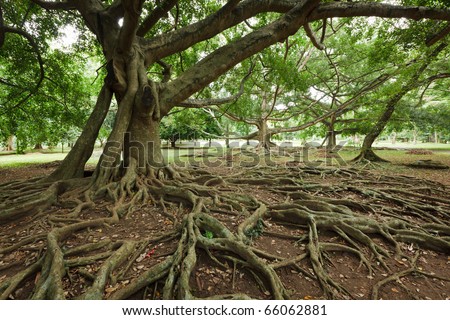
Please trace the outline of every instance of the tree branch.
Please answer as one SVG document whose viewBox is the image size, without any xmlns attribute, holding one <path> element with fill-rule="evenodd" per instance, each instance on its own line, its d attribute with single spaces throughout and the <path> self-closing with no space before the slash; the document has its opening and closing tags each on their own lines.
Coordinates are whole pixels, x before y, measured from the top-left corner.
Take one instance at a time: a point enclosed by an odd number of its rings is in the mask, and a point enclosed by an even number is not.
<svg viewBox="0 0 450 320">
<path fill-rule="evenodd" d="M 450 33 L 450 23 L 448 23 L 447 26 L 437 33 L 433 35 L 426 40 L 426 45 L 430 47 L 442 39 Z"/>
<path fill-rule="evenodd" d="M 260 13 L 269 12 L 286 13 L 301 2 L 298 0 L 281 0 L 277 1 L 265 0 L 244 0 L 231 10 L 225 11 L 220 11 L 198 22 L 174 31 L 148 39 L 143 40 L 143 46 L 147 55 L 147 61 L 156 61 L 165 57 L 184 50 L 199 42 L 206 40 L 229 28 L 234 26 Z M 338 17 L 373 16 L 388 18 L 429 19 L 450 21 L 450 10 L 446 9 L 437 9 L 425 7 L 392 5 L 383 3 L 363 2 L 334 2 L 330 3 L 322 3 L 311 12 L 308 17 L 308 22 L 329 18 Z"/>
<path fill-rule="evenodd" d="M 188 99 L 184 101 L 176 106 L 182 107 L 193 108 L 203 108 L 211 106 L 216 106 L 234 102 L 240 98 L 245 91 L 245 83 L 250 77 L 253 72 L 255 65 L 253 62 L 251 66 L 245 77 L 241 80 L 239 92 L 234 95 L 225 98 L 209 99 Z"/>
<path fill-rule="evenodd" d="M 182 102 L 193 94 L 213 81 L 240 62 L 267 47 L 277 42 L 282 41 L 294 33 L 306 22 L 306 18 L 311 11 L 317 6 L 319 0 L 302 0 L 300 4 L 276 21 L 237 40 L 216 50 L 201 61 L 182 74 L 175 80 L 168 84 L 163 93 L 168 104 L 166 107 L 170 108 Z"/>
<path fill-rule="evenodd" d="M 162 2 L 160 6 L 159 6 L 148 15 L 141 24 L 137 32 L 137 36 L 143 37 L 155 26 L 157 22 L 169 12 L 178 2 L 178 0 L 166 0 Z"/>
<path fill-rule="evenodd" d="M 75 2 L 74 0 L 69 0 L 61 2 L 52 1 L 36 0 L 30 0 L 34 3 L 47 10 L 72 10 L 76 9 Z"/>
<path fill-rule="evenodd" d="M 220 10 L 204 19 L 183 28 L 147 39 L 142 40 L 148 61 L 156 61 L 171 55 L 185 50 L 195 44 L 213 37 L 221 32 L 238 24 L 260 13 L 272 11 L 274 12 L 285 13 L 292 9 L 297 4 L 302 3 L 303 0 L 282 0 L 278 1 L 266 0 L 246 0 L 242 1 L 236 0 L 229 0 Z"/>
<path fill-rule="evenodd" d="M 163 73 L 162 71 L 163 77 L 163 81 L 161 82 L 165 83 L 169 82 L 171 78 L 172 74 L 172 65 L 170 65 L 162 60 L 157 61 L 157 62 L 163 69 Z"/>
<path fill-rule="evenodd" d="M 420 86 L 426 84 L 426 85 L 418 101 L 417 106 L 419 106 L 422 102 L 427 91 L 430 87 L 434 81 L 447 78 L 450 78 L 450 73 L 442 73 L 432 76 L 429 77 L 421 82 L 418 86 Z"/>
<path fill-rule="evenodd" d="M 139 20 L 143 5 L 145 0 L 122 0 L 122 4 L 124 11 L 123 25 L 121 29 L 119 34 L 118 45 L 117 49 L 120 54 L 128 52 L 131 48 L 136 36 L 136 34 L 139 24 Z"/>
<path fill-rule="evenodd" d="M 304 26 L 306 33 L 309 38 L 314 46 L 320 50 L 324 50 L 325 48 L 325 47 L 321 40 L 318 39 L 312 30 L 308 22 Z"/>
<path fill-rule="evenodd" d="M 439 9 L 417 6 L 409 6 L 393 5 L 384 3 L 370 2 L 332 2 L 328 3 L 323 3 L 314 10 L 310 15 L 308 20 L 313 21 L 327 18 L 340 17 L 371 16 L 385 18 L 404 18 L 416 20 L 427 19 L 450 21 L 450 10 L 446 9 Z"/>
</svg>

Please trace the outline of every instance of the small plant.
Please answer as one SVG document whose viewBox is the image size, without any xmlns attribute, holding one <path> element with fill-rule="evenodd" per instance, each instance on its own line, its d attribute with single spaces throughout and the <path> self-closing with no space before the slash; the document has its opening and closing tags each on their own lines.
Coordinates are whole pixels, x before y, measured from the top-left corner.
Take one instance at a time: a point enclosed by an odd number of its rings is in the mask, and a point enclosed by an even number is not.
<svg viewBox="0 0 450 320">
<path fill-rule="evenodd" d="M 264 230 L 264 223 L 262 219 L 258 219 L 254 227 L 246 231 L 245 234 L 248 238 L 253 239 L 257 238 L 257 237 L 261 236 Z"/>
<path fill-rule="evenodd" d="M 208 239 L 213 239 L 214 237 L 214 236 L 213 232 L 207 230 L 206 232 L 205 230 L 204 237 L 206 237 Z"/>
</svg>

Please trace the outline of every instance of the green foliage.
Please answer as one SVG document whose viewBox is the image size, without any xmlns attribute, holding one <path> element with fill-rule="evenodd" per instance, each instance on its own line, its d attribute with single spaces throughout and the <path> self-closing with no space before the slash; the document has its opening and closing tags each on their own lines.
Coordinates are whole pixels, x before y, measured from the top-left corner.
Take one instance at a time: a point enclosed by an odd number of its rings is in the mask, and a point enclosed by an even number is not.
<svg viewBox="0 0 450 320">
<path fill-rule="evenodd" d="M 178 140 L 188 140 L 206 138 L 221 134 L 221 130 L 213 117 L 204 110 L 198 109 L 183 109 L 181 108 L 172 110 L 172 115 L 164 118 L 161 123 L 160 132 L 161 138 L 168 140 L 174 143 Z"/>
<path fill-rule="evenodd" d="M 209 239 L 213 239 L 214 237 L 214 236 L 213 232 L 206 230 L 203 235 L 204 235 L 205 238 Z"/>
<path fill-rule="evenodd" d="M 31 146 L 44 143 L 51 146 L 63 142 L 73 141 L 79 133 L 94 103 L 93 96 L 98 88 L 97 85 L 92 85 L 92 78 L 86 77 L 87 71 L 84 67 L 85 61 L 74 55 L 57 50 L 48 50 L 43 57 L 45 61 L 46 75 L 38 91 L 22 103 L 20 103 L 30 92 L 34 85 L 29 79 L 35 80 L 37 71 L 31 73 L 33 68 L 27 69 L 26 65 L 35 66 L 26 59 L 22 61 L 15 61 L 14 55 L 4 55 L 0 57 L 0 61 L 5 61 L 4 68 L 0 69 L 0 78 L 7 79 L 0 94 L 0 121 L 2 125 L 0 131 L 0 138 L 4 141 L 11 135 L 16 136 L 18 153 Z M 26 71 L 22 73 L 15 73 L 22 68 Z"/>
<path fill-rule="evenodd" d="M 245 234 L 248 238 L 253 239 L 257 238 L 263 234 L 264 230 L 264 223 L 262 219 L 258 219 L 254 227 L 245 231 Z"/>
</svg>

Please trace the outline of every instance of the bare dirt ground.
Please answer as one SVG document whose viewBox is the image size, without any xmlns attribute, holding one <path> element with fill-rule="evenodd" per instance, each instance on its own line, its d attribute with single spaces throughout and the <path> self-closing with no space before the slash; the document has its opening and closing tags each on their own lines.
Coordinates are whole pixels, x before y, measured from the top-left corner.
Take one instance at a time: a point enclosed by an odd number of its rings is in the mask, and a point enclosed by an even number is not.
<svg viewBox="0 0 450 320">
<path fill-rule="evenodd" d="M 391 244 L 381 237 L 375 235 L 372 239 L 376 245 L 392 254 L 383 260 L 386 265 L 382 267 L 369 248 L 361 245 L 360 251 L 370 259 L 370 264 L 376 267 L 370 271 L 358 256 L 347 250 L 337 247 L 325 251 L 321 262 L 329 280 L 337 288 L 344 288 L 347 298 L 360 299 L 450 299 L 450 252 L 425 249 L 411 243 L 401 243 L 403 256 L 396 255 Z M 75 234 L 64 243 L 63 248 L 67 255 L 66 266 L 69 270 L 64 280 L 64 295 L 69 299 L 79 296 L 95 278 L 95 274 L 112 252 L 101 249 L 113 248 L 116 241 L 147 239 L 165 233 L 175 232 L 173 221 L 167 213 L 180 218 L 190 211 L 178 206 L 171 206 L 163 210 L 160 205 L 143 206 L 116 224 L 93 229 L 87 229 Z M 265 252 L 271 254 L 265 258 L 274 269 L 292 299 L 326 299 L 322 284 L 315 275 L 317 271 L 309 259 L 304 259 L 307 244 L 303 242 L 309 231 L 289 223 L 276 223 L 270 219 L 265 219 L 251 230 L 251 245 L 256 252 Z M 232 258 L 222 259 L 219 253 L 197 250 L 198 258 L 190 280 L 190 286 L 194 295 L 200 298 L 230 294 L 240 292 L 257 299 L 272 299 L 267 284 L 242 262 Z M 11 223 L 0 226 L 0 285 L 8 279 L 39 259 L 45 237 L 53 226 L 43 220 L 34 220 L 30 217 L 20 223 Z M 104 294 L 105 299 L 137 278 L 175 252 L 179 241 L 175 236 L 159 240 L 139 242 L 140 248 L 115 275 L 116 279 L 109 281 Z M 270 207 L 285 203 L 286 199 L 270 185 L 249 183 L 239 183 L 235 192 L 239 194 L 249 194 Z M 11 180 L 26 179 L 49 174 L 58 163 L 50 163 L 17 168 L 0 168 L 0 184 Z M 429 178 L 450 185 L 450 170 L 433 171 L 406 168 L 396 170 L 395 163 L 388 174 L 393 176 L 395 171 L 401 171 L 398 177 L 405 179 Z M 211 210 L 211 214 L 230 230 L 236 233 L 238 226 L 246 219 L 237 210 Z M 309 185 L 319 184 L 332 187 L 348 185 L 349 176 L 344 175 L 334 175 L 308 174 L 304 183 Z M 28 299 L 33 292 L 33 287 L 42 274 L 38 273 L 24 281 L 22 285 L 8 294 L 8 299 Z M 134 299 L 162 299 L 163 278 L 128 297 Z M 337 199 L 348 199 L 364 202 L 363 196 L 353 191 L 327 191 L 322 189 L 313 193 L 333 197 Z M 107 202 L 84 212 L 80 219 L 93 219 L 107 215 Z M 344 243 L 334 232 L 324 231 L 319 233 L 322 245 Z M 215 169 L 215 173 L 225 177 L 242 172 L 240 168 L 223 167 Z M 99 245 L 87 257 L 78 253 L 76 249 L 87 243 Z M 353 181 L 351 185 L 363 187 L 375 179 L 359 176 L 360 181 Z M 17 245 L 30 235 L 36 238 L 25 246 Z M 393 200 L 383 201 L 378 202 L 395 208 L 399 206 Z M 378 189 L 391 187 L 380 177 Z M 67 209 L 55 207 L 53 214 L 63 214 Z M 381 169 L 375 166 L 370 173 L 375 175 L 379 174 Z M 384 217 L 375 214 L 374 218 L 383 221 Z M 18 250 L 3 250 L 16 245 Z M 294 162 L 290 162 L 289 166 L 299 166 Z M 412 272 L 411 260 L 415 264 Z"/>
</svg>

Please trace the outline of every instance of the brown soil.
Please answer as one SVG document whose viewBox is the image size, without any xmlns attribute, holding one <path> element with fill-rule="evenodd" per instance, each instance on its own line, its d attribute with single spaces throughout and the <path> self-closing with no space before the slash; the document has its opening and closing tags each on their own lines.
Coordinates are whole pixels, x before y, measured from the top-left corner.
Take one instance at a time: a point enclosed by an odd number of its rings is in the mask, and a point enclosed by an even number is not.
<svg viewBox="0 0 450 320">
<path fill-rule="evenodd" d="M 419 268 L 430 274 L 436 274 L 435 278 L 412 273 L 390 282 L 380 288 L 379 299 L 450 299 L 450 283 L 443 278 L 450 279 L 450 253 L 440 253 L 402 244 L 406 252 L 413 257 L 419 250 L 421 254 L 418 263 Z M 190 282 L 195 295 L 200 298 L 215 295 L 241 292 L 258 299 L 267 299 L 271 296 L 264 288 L 264 284 L 258 285 L 253 274 L 244 268 L 237 268 L 224 260 L 222 265 L 217 264 L 203 251 L 199 249 L 197 264 Z M 109 241 L 145 238 L 152 234 L 159 234 L 173 230 L 173 225 L 159 206 L 147 206 L 136 211 L 115 225 L 78 232 L 65 243 L 64 249 L 68 250 L 84 243 L 98 243 Z M 407 259 L 394 257 L 385 261 L 391 272 L 379 268 L 370 276 L 357 257 L 348 253 L 330 251 L 325 262 L 325 267 L 332 278 L 352 293 L 355 299 L 369 299 L 373 286 L 383 279 L 408 268 Z M 275 256 L 286 258 L 295 257 L 305 252 L 305 245 L 293 239 L 302 237 L 308 231 L 287 225 L 281 225 L 264 220 L 264 230 L 253 239 L 253 247 L 270 253 Z M 276 270 L 292 299 L 325 299 L 323 292 L 313 275 L 313 269 L 308 259 L 298 262 L 298 270 L 288 267 Z M 148 244 L 142 254 L 134 258 L 133 264 L 121 281 L 106 288 L 107 295 L 113 293 L 165 258 L 176 250 L 178 239 Z M 42 240 L 9 254 L 0 254 L 0 282 L 23 269 L 23 265 L 29 265 L 40 253 L 34 250 Z M 64 283 L 66 296 L 69 299 L 82 293 L 89 280 L 89 275 L 95 274 L 104 258 L 72 269 Z M 3 238 L 0 248 L 17 243 L 23 237 L 31 232 L 44 236 L 50 229 L 49 224 L 34 225 L 29 231 L 24 229 L 22 224 L 7 224 L 0 227 L 0 234 Z M 14 179 L 25 179 L 49 174 L 56 166 L 47 164 L 16 168 L 0 168 L 0 184 Z M 282 197 L 262 185 L 258 186 L 242 185 L 238 191 L 251 194 L 258 199 L 270 203 L 280 203 L 284 201 Z M 161 290 L 164 282 L 157 282 L 154 286 L 141 291 L 131 298 L 159 299 L 162 295 Z M 232 230 L 244 219 L 237 213 L 229 214 L 218 212 L 213 215 Z M 33 285 L 38 279 L 33 278 L 9 297 L 13 299 L 26 299 L 30 296 Z M 107 215 L 105 204 L 83 213 L 82 219 L 91 219 Z M 237 173 L 236 169 L 222 167 L 217 169 L 217 174 L 226 175 Z M 336 242 L 335 234 L 321 234 L 322 241 Z M 183 211 L 171 206 L 168 210 L 175 215 L 182 215 Z M 383 248 L 389 249 L 389 244 L 375 238 L 376 242 Z M 334 177 L 329 180 L 330 184 L 339 184 L 342 178 Z M 325 182 L 320 175 L 307 182 Z M 372 255 L 367 249 L 363 249 L 368 256 Z M 55 208 L 56 211 L 64 211 L 64 208 Z M 450 181 L 447 171 L 445 181 Z M 75 261 L 78 257 L 74 255 L 71 260 Z M 358 198 L 353 193 L 349 197 Z"/>
</svg>

